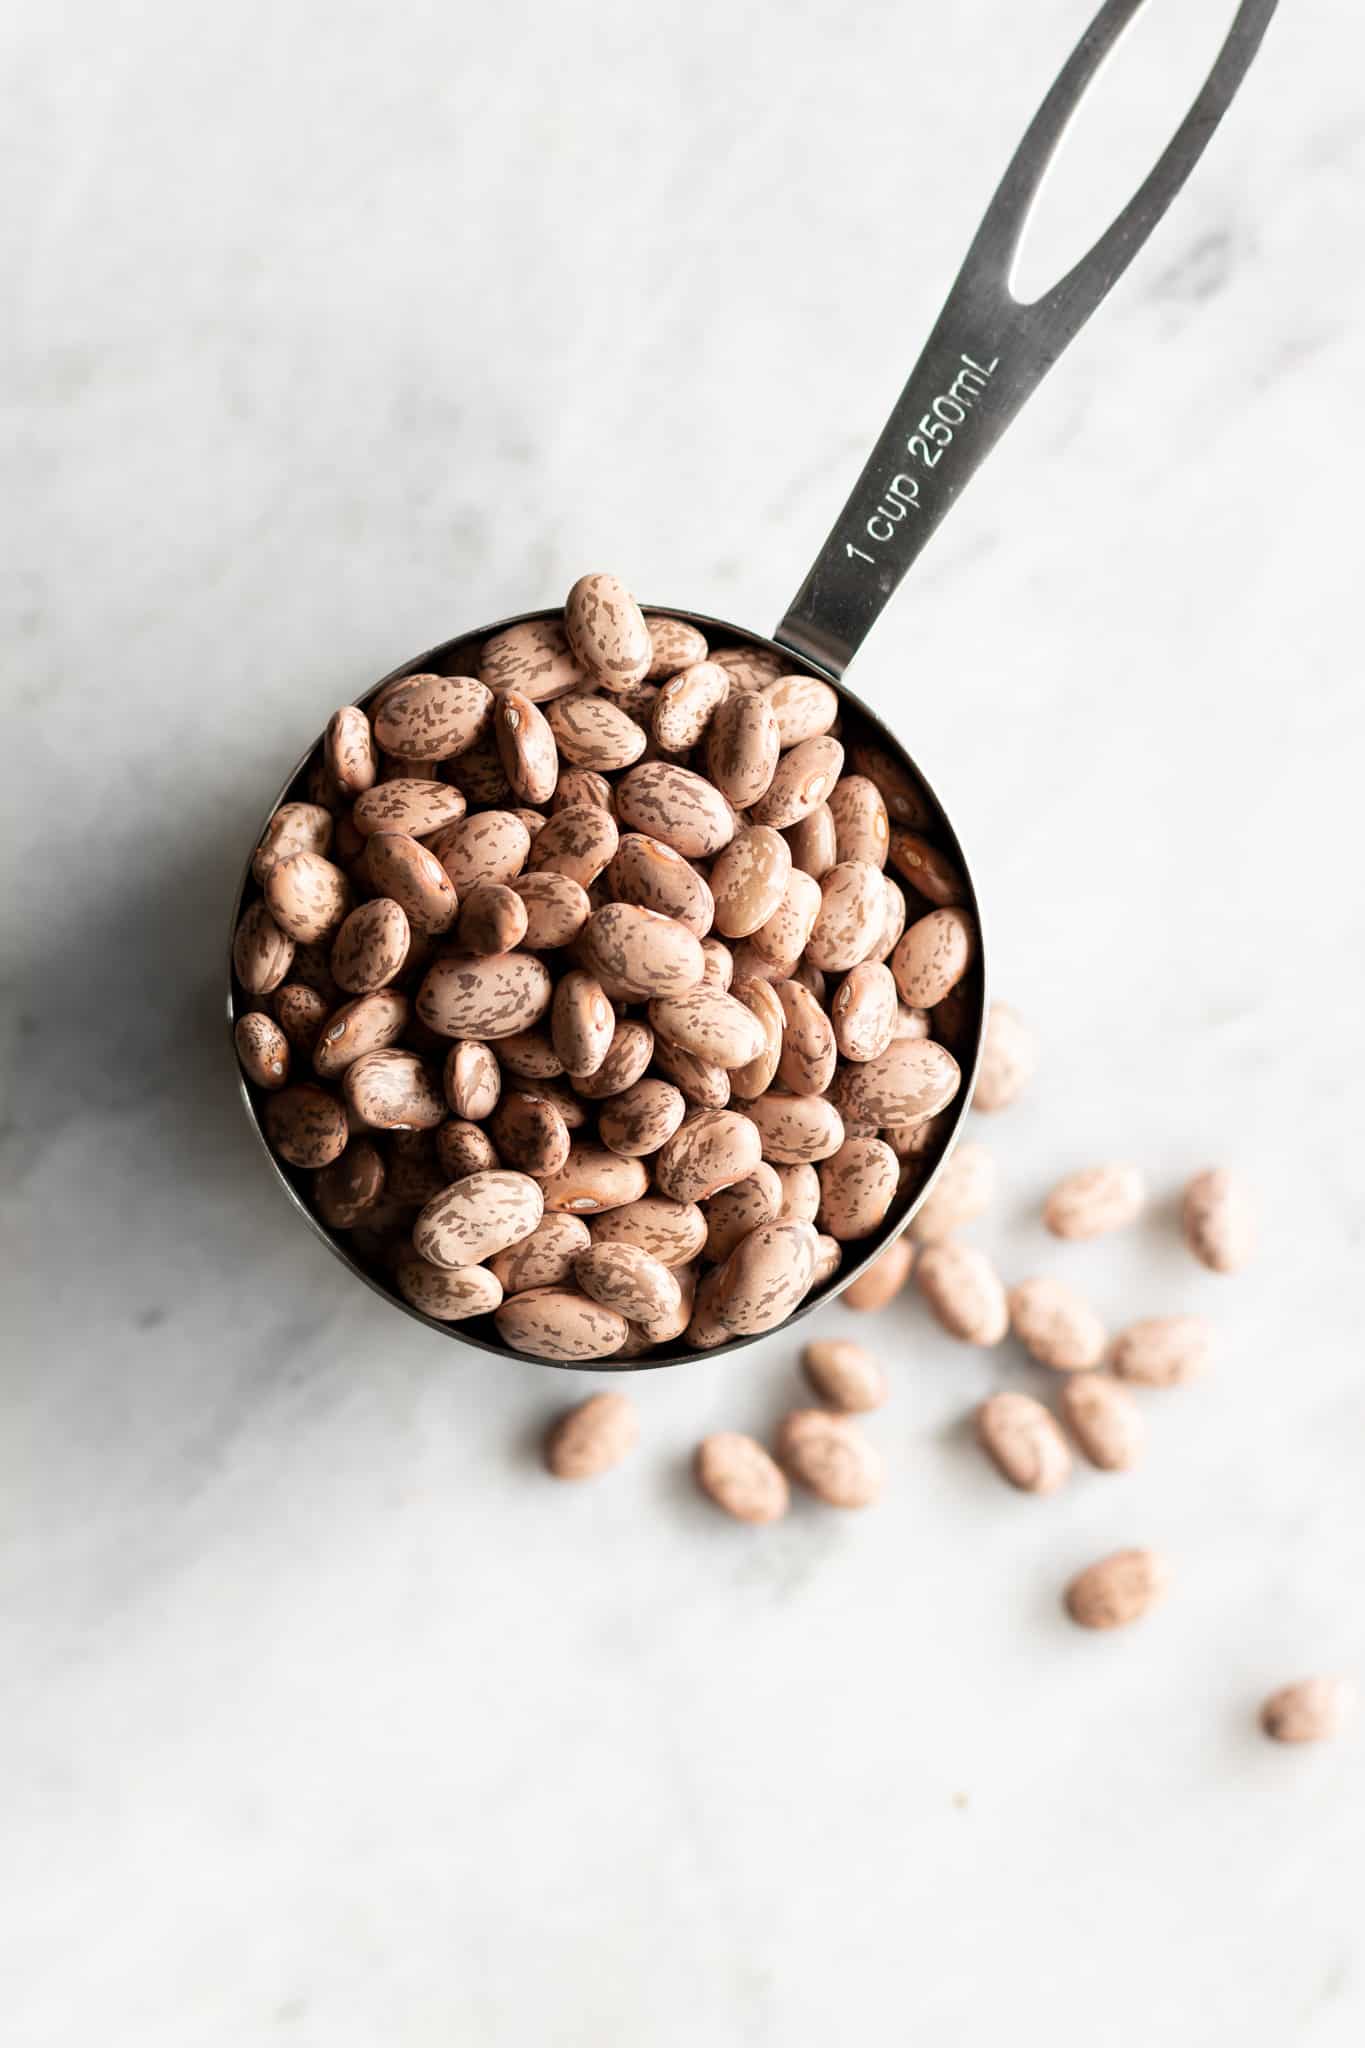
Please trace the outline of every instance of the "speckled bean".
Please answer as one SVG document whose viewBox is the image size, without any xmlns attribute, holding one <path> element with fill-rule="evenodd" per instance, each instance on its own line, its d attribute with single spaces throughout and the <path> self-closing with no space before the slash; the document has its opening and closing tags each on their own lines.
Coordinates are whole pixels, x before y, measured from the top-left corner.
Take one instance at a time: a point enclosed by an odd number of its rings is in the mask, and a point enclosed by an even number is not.
<svg viewBox="0 0 1365 2048">
<path fill-rule="evenodd" d="M 752 822 L 785 829 L 795 824 L 827 799 L 842 770 L 844 753 L 840 743 L 826 736 L 806 740 L 781 756 L 767 791 L 752 810 Z"/>
<path fill-rule="evenodd" d="M 446 955 L 435 962 L 424 977 L 416 1001 L 416 1014 L 428 1027 L 446 1037 L 498 1040 L 527 1030 L 547 1013 L 552 997 L 551 976 L 541 960 L 524 952 L 490 956 Z"/>
<path fill-rule="evenodd" d="M 424 1062 L 416 1054 L 392 1047 L 365 1053 L 345 1068 L 343 1090 L 348 1107 L 359 1124 L 389 1130 L 432 1130 L 446 1119 L 447 1108 L 442 1094 Z M 382 992 L 376 997 L 356 999 L 365 1003 L 385 1000 Z"/>
<path fill-rule="evenodd" d="M 1099 1630 L 1128 1625 L 1146 1616 L 1165 1596 L 1172 1580 L 1168 1565 L 1156 1552 L 1146 1549 L 1129 1549 L 1107 1556 L 1079 1572 L 1065 1588 L 1064 1605 L 1071 1619 L 1084 1628 Z"/>
<path fill-rule="evenodd" d="M 513 811 L 496 809 L 472 814 L 437 832 L 430 847 L 456 891 L 465 893 L 481 882 L 512 883 L 525 866 L 533 841 L 525 823 Z"/>
<path fill-rule="evenodd" d="M 762 1158 L 775 1163 L 817 1162 L 832 1157 L 846 1140 L 843 1121 L 835 1105 L 821 1094 L 779 1095 L 770 1092 L 748 1106 L 748 1113 L 759 1135 Z"/>
<path fill-rule="evenodd" d="M 825 1504 L 847 1510 L 869 1506 L 879 1497 L 883 1482 L 881 1459 L 850 1417 L 809 1408 L 789 1413 L 780 1426 L 777 1443 L 777 1457 L 788 1474 Z"/>
<path fill-rule="evenodd" d="M 539 1177 L 548 1177 L 566 1165 L 571 1149 L 571 1133 L 558 1106 L 546 1096 L 517 1089 L 504 1094 L 490 1122 L 489 1132 L 500 1158 L 507 1167 Z"/>
<path fill-rule="evenodd" d="M 479 679 L 491 692 L 516 691 L 536 703 L 544 703 L 582 686 L 587 673 L 571 653 L 563 623 L 556 619 L 521 622 L 490 638 L 482 648 L 479 665 Z"/>
<path fill-rule="evenodd" d="M 862 1063 L 877 1057 L 887 1050 L 895 1036 L 898 1014 L 897 991 L 890 969 L 877 961 L 864 961 L 854 966 L 843 978 L 830 1005 L 830 1016 L 838 1052 L 847 1060 Z"/>
<path fill-rule="evenodd" d="M 736 815 L 719 789 L 692 771 L 666 760 L 644 761 L 626 772 L 616 786 L 617 815 L 624 826 L 662 841 L 689 859 L 706 858 L 718 853 L 735 834 Z"/>
<path fill-rule="evenodd" d="M 826 1339 L 809 1342 L 801 1353 L 801 1369 L 813 1391 L 825 1404 L 839 1412 L 856 1413 L 872 1411 L 882 1406 L 888 1397 L 889 1387 L 884 1367 L 862 1346 L 849 1340 Z"/>
<path fill-rule="evenodd" d="M 722 1190 L 707 1200 L 704 1206 L 707 1223 L 706 1258 L 711 1263 L 722 1263 L 749 1232 L 762 1224 L 779 1220 L 781 1205 L 781 1184 L 774 1169 L 761 1161 L 752 1174 Z"/>
<path fill-rule="evenodd" d="M 494 1316 L 500 1338 L 514 1350 L 533 1357 L 565 1362 L 581 1362 L 610 1356 L 620 1351 L 630 1333 L 627 1319 L 577 1293 L 551 1287 L 529 1288 L 505 1300 Z"/>
<path fill-rule="evenodd" d="M 1063 1418 L 1087 1461 L 1100 1470 L 1115 1471 L 1128 1470 L 1140 1460 L 1145 1441 L 1145 1423 L 1137 1403 L 1128 1389 L 1103 1373 L 1082 1371 L 1064 1380 L 1059 1397 Z"/>
<path fill-rule="evenodd" d="M 1039 1401 L 1023 1393 L 1008 1391 L 993 1395 L 979 1405 L 975 1417 L 976 1439 L 1002 1477 L 1020 1491 L 1041 1495 L 1051 1494 L 1064 1484 L 1072 1469 L 1072 1455 L 1054 1418 Z"/>
<path fill-rule="evenodd" d="M 730 1110 L 703 1111 L 686 1123 L 656 1156 L 655 1180 L 661 1192 L 679 1203 L 697 1203 L 753 1173 L 763 1156 L 759 1130 L 749 1117 Z"/>
<path fill-rule="evenodd" d="M 817 1232 L 811 1224 L 797 1222 L 774 1222 L 759 1225 L 743 1238 L 720 1268 L 714 1304 L 721 1321 L 735 1334 L 752 1335 L 776 1328 L 794 1312 L 813 1284 Z"/>
<path fill-rule="evenodd" d="M 715 908 L 712 892 L 705 878 L 674 848 L 641 832 L 623 834 L 608 868 L 606 880 L 613 897 L 621 901 L 677 920 L 701 940 L 711 930 Z"/>
<path fill-rule="evenodd" d="M 1249 1190 L 1228 1169 L 1207 1169 L 1194 1176 L 1183 1192 L 1181 1213 L 1182 1229 L 1187 1246 L 1200 1263 L 1215 1273 L 1227 1274 L 1237 1272 L 1249 1261 L 1255 1249 L 1256 1227 L 1254 1208 Z"/>
<path fill-rule="evenodd" d="M 264 886 L 264 901 L 278 928 L 299 943 L 317 942 L 331 935 L 342 922 L 351 904 L 350 884 L 343 871 L 321 855 L 299 851 L 281 858 L 274 863 Z"/>
<path fill-rule="evenodd" d="M 1041 1276 L 1024 1280 L 1009 1291 L 1010 1324 L 1015 1337 L 1037 1362 L 1055 1371 L 1071 1373 L 1093 1368 L 1104 1358 L 1108 1335 L 1099 1317 L 1071 1287 L 1051 1277 Z"/>
<path fill-rule="evenodd" d="M 457 893 L 444 867 L 434 853 L 408 834 L 376 831 L 368 838 L 365 859 L 371 882 L 378 893 L 400 904 L 413 931 L 437 935 L 449 929 L 454 923 L 458 908 Z"/>
<path fill-rule="evenodd" d="M 286 802 L 274 813 L 256 849 L 252 863 L 252 877 L 262 886 L 279 860 L 297 852 L 308 852 L 323 856 L 327 854 L 332 843 L 334 824 L 333 816 L 324 806 L 301 802 Z"/>
<path fill-rule="evenodd" d="M 413 1226 L 413 1243 L 419 1253 L 433 1264 L 447 1268 L 479 1264 L 531 1234 L 539 1226 L 546 1206 L 539 1183 L 525 1173 L 498 1169 L 474 1173 L 450 1185 L 425 1205 Z"/>
<path fill-rule="evenodd" d="M 312 1064 L 320 1078 L 334 1079 L 365 1055 L 393 1046 L 407 1029 L 411 1007 L 405 995 L 386 987 L 354 998 L 330 1014 L 315 1045 Z"/>
<path fill-rule="evenodd" d="M 596 572 L 578 579 L 570 590 L 565 609 L 565 627 L 570 647 L 579 664 L 606 689 L 620 689 L 644 680 L 652 664 L 654 652 L 649 629 L 642 612 L 625 586 L 614 576 Z"/>
<path fill-rule="evenodd" d="M 569 804 L 554 813 L 530 847 L 529 867 L 536 872 L 550 871 L 566 874 L 586 890 L 605 869 L 617 850 L 620 836 L 614 816 L 592 803 Z"/>
<path fill-rule="evenodd" d="M 276 1022 L 262 1011 L 247 1013 L 238 1018 L 234 1031 L 234 1039 L 240 1064 L 248 1080 L 262 1089 L 274 1090 L 283 1087 L 288 1078 L 290 1055 L 289 1042 Z"/>
<path fill-rule="evenodd" d="M 279 986 L 288 974 L 294 959 L 295 943 L 292 937 L 279 926 L 263 900 L 249 905 L 238 924 L 233 947 L 234 970 L 241 985 L 251 995 L 267 994 Z"/>
<path fill-rule="evenodd" d="M 781 749 L 786 750 L 829 732 L 839 716 L 839 702 L 837 694 L 831 686 L 815 678 L 799 674 L 791 674 L 778 677 L 762 686 L 762 693 L 777 720 Z"/>
<path fill-rule="evenodd" d="M 1122 1380 L 1151 1387 L 1180 1386 L 1202 1376 L 1209 1366 L 1213 1345 L 1213 1329 L 1208 1320 L 1197 1313 L 1146 1318 L 1127 1326 L 1115 1339 L 1110 1362 L 1114 1373 Z"/>
<path fill-rule="evenodd" d="M 270 1147 L 289 1163 L 302 1169 L 322 1168 L 340 1157 L 348 1142 L 349 1128 L 345 1106 L 332 1092 L 311 1083 L 296 1083 L 268 1096 L 263 1109 L 263 1124 Z"/>
<path fill-rule="evenodd" d="M 821 1163 L 818 1170 L 822 1197 L 817 1220 L 821 1228 L 841 1242 L 859 1241 L 876 1233 L 887 1215 L 898 1191 L 899 1163 L 892 1149 L 878 1138 L 869 1136 L 846 1137 L 838 1151 Z"/>
<path fill-rule="evenodd" d="M 935 909 L 909 926 L 895 947 L 890 963 L 902 1001 L 908 1006 L 930 1008 L 942 1002 L 957 985 L 972 964 L 976 954 L 976 924 L 967 911 L 955 906 Z"/>
<path fill-rule="evenodd" d="M 384 751 L 407 759 L 442 760 L 467 753 L 488 730 L 494 701 L 491 691 L 473 678 L 414 675 L 392 686 L 375 706 L 374 733 Z"/>
<path fill-rule="evenodd" d="M 627 903 L 615 902 L 593 912 L 579 937 L 579 955 L 586 965 L 612 994 L 636 998 L 681 995 L 699 987 L 703 979 L 704 959 L 699 938 L 677 919 Z"/>
<path fill-rule="evenodd" d="M 394 1276 L 395 1284 L 405 1300 L 420 1312 L 442 1322 L 463 1321 L 496 1311 L 502 1299 L 502 1291 L 493 1273 L 482 1264 L 443 1269 L 416 1255 L 399 1260 Z"/>
<path fill-rule="evenodd" d="M 550 952 L 571 945 L 592 912 L 587 892 L 566 874 L 546 871 L 518 875 L 509 884 L 524 904 L 526 913 L 525 947 L 532 952 Z"/>
<path fill-rule="evenodd" d="M 763 1035 L 762 1049 L 749 1061 L 733 1070 L 730 1075 L 731 1090 L 736 1099 L 745 1101 L 757 1098 L 766 1092 L 776 1075 L 782 1052 L 785 1028 L 785 1013 L 777 991 L 771 983 L 754 977 L 747 977 L 734 984 L 731 992 L 735 1001 L 741 1003 L 755 1018 Z"/>
<path fill-rule="evenodd" d="M 959 1340 L 978 1346 L 990 1348 L 1002 1342 L 1009 1328 L 1009 1308 L 1004 1287 L 988 1257 L 976 1247 L 953 1242 L 926 1246 L 920 1253 L 914 1270 L 917 1288 L 944 1329 Z"/>
<path fill-rule="evenodd" d="M 878 1127 L 919 1123 L 943 1110 L 956 1096 L 962 1078 L 957 1063 L 945 1049 L 930 1040 L 898 1039 L 873 1060 L 845 1065 L 837 1078 L 835 1096 L 838 1107 L 851 1121 L 865 1120 Z"/>
<path fill-rule="evenodd" d="M 765 1449 L 754 1438 L 735 1432 L 717 1432 L 704 1439 L 694 1455 L 694 1472 L 699 1489 L 717 1506 L 738 1522 L 763 1526 L 779 1519 L 788 1511 L 789 1489 L 785 1474 Z"/>
<path fill-rule="evenodd" d="M 627 1157 L 645 1157 L 657 1152 L 680 1127 L 686 1111 L 686 1102 L 680 1091 L 665 1081 L 654 1079 L 643 1079 L 606 1101 L 599 1115 L 598 1128 L 602 1142 L 611 1150 Z"/>
<path fill-rule="evenodd" d="M 818 999 L 802 984 L 791 979 L 777 983 L 773 989 L 784 1015 L 784 1034 L 776 1072 L 779 1085 L 793 1096 L 816 1096 L 824 1093 L 834 1077 L 837 1061 L 837 1050 L 832 1023 Z"/>
<path fill-rule="evenodd" d="M 489 1262 L 507 1297 L 536 1287 L 571 1285 L 575 1257 L 591 1243 L 588 1225 L 579 1217 L 565 1213 L 544 1214 L 541 1223 L 524 1238 L 494 1255 Z"/>
<path fill-rule="evenodd" d="M 497 694 L 493 711 L 493 728 L 503 771 L 513 792 L 527 805 L 546 804 L 554 792 L 559 772 L 558 750 L 554 733 L 544 713 L 520 691 L 508 690 Z"/>
<path fill-rule="evenodd" d="M 545 1207 L 548 1211 L 594 1214 L 638 1201 L 647 1193 L 649 1176 L 640 1159 L 623 1157 L 591 1142 L 574 1139 L 567 1162 L 543 1182 Z"/>
<path fill-rule="evenodd" d="M 1091 1238 L 1130 1224 L 1140 1212 L 1146 1200 L 1145 1180 L 1140 1170 L 1133 1165 L 1112 1163 L 1073 1172 L 1056 1185 L 1046 1199 L 1042 1219 L 1052 1235 L 1069 1240 Z"/>
</svg>

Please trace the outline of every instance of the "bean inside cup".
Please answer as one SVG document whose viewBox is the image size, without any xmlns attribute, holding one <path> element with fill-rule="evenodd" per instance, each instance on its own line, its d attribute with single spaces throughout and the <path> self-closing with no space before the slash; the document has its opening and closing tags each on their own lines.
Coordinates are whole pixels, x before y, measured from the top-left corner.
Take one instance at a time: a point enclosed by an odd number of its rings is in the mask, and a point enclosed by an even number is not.
<svg viewBox="0 0 1365 2048">
<path fill-rule="evenodd" d="M 579 582 L 562 616 L 521 620 L 437 649 L 336 714 L 262 827 L 237 910 L 232 1014 L 254 1118 L 295 1195 L 336 1250 L 398 1304 L 481 1344 L 562 1364 L 664 1364 L 763 1334 L 854 1277 L 893 1240 L 937 1172 L 964 1110 L 983 1020 L 983 991 L 974 906 L 956 838 L 912 764 L 869 712 L 789 652 L 721 627 L 643 611 L 616 578 Z M 893 822 L 910 818 L 928 871 L 962 877 L 941 945 L 924 923 L 943 909 L 892 863 Z M 899 1036 L 896 947 L 918 931 L 911 954 L 921 1033 Z M 812 1173 L 816 1216 L 779 1215 L 775 1191 L 799 1168 Z M 320 1015 L 311 1044 L 291 1034 L 303 958 Z M 261 1051 L 287 1040 L 287 1086 Z"/>
</svg>

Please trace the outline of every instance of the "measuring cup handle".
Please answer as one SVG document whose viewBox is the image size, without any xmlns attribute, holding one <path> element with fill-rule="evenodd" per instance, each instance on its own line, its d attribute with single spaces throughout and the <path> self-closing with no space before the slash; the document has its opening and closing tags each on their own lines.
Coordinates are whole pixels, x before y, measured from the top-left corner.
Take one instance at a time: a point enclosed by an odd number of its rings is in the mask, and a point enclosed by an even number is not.
<svg viewBox="0 0 1365 2048">
<path fill-rule="evenodd" d="M 1009 280 L 1022 233 L 1048 166 L 1086 90 L 1144 0 L 1106 0 L 1045 97 L 996 190 L 932 333 L 848 502 L 773 638 L 838 678 L 908 569 L 1000 436 L 1075 334 L 1120 278 L 1196 164 L 1255 55 L 1278 0 L 1243 0 L 1204 85 L 1173 137 L 1137 191 L 1086 254 L 1044 295 L 1026 304 L 1013 296 Z"/>
</svg>

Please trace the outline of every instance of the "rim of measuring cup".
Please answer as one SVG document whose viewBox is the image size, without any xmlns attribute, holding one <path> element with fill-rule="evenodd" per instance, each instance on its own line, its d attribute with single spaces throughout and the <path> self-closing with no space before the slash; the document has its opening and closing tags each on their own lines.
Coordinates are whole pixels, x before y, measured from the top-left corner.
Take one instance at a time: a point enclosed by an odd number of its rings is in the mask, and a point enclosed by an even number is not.
<svg viewBox="0 0 1365 2048">
<path fill-rule="evenodd" d="M 841 680 L 780 643 L 721 618 L 676 607 L 641 602 L 645 615 L 677 619 L 704 629 L 713 645 L 721 635 L 779 657 L 786 673 L 807 674 L 829 684 L 839 696 L 841 712 L 848 710 L 912 775 L 936 814 L 937 835 L 957 864 L 978 932 L 977 958 L 968 978 L 975 1004 L 968 1041 L 957 1055 L 963 1082 L 946 1115 L 951 1119 L 937 1161 L 911 1198 L 893 1203 L 888 1221 L 850 1256 L 846 1245 L 840 1268 L 783 1320 L 782 1330 L 840 1296 L 906 1229 L 936 1183 L 960 1137 L 976 1083 L 988 1004 L 987 947 L 971 866 L 949 814 L 913 756 L 884 720 Z M 699 1349 L 681 1340 L 636 1359 L 540 1360 L 499 1340 L 491 1315 L 454 1323 L 440 1321 L 414 1307 L 348 1249 L 343 1235 L 330 1232 L 304 1198 L 302 1170 L 289 1170 L 268 1145 L 256 1103 L 242 1073 L 232 1034 L 239 1013 L 231 945 L 252 884 L 251 859 L 271 817 L 306 772 L 322 737 L 319 732 L 296 761 L 266 811 L 245 858 L 233 897 L 228 941 L 226 1009 L 229 1045 L 239 1094 L 249 1124 L 272 1175 L 297 1214 L 347 1271 L 393 1308 L 441 1336 L 490 1355 L 556 1369 L 616 1373 L 650 1370 L 733 1353 L 773 1335 L 772 1331 L 736 1336 L 722 1344 Z M 405 661 L 352 700 L 363 709 L 389 684 L 412 673 L 443 673 L 441 663 L 515 625 L 562 618 L 562 606 L 523 612 L 460 634 Z M 256 998 L 244 998 L 242 1014 Z"/>
</svg>

